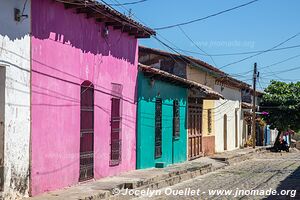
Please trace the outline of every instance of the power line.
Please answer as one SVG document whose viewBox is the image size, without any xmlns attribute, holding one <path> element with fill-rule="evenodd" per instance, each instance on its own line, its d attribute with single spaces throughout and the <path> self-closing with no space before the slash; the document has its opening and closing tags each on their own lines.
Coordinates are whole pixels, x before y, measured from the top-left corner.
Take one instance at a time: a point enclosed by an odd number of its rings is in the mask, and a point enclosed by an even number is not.
<svg viewBox="0 0 300 200">
<path fill-rule="evenodd" d="M 283 70 L 279 71 L 272 72 L 270 73 L 265 73 L 268 75 L 264 76 L 262 77 L 267 77 L 275 75 L 279 73 L 284 73 L 293 71 L 298 70 L 300 69 L 299 65 L 298 67 L 295 67 Z"/>
<path fill-rule="evenodd" d="M 272 64 L 259 68 L 261 69 L 259 70 L 269 68 L 276 65 L 281 64 L 283 63 L 299 57 L 300 57 L 300 54 L 299 54 L 295 56 L 293 56 L 288 58 Z M 245 75 L 238 75 L 237 73 L 237 76 L 244 76 L 244 77 L 251 72 L 253 71 L 251 70 L 244 72 L 240 72 Z"/>
<path fill-rule="evenodd" d="M 186 56 L 185 56 L 180 53 L 174 48 L 167 44 L 161 40 L 156 36 L 152 37 L 158 41 L 158 42 L 177 54 L 184 57 L 184 58 L 197 65 L 197 64 L 192 61 Z M 285 49 L 292 48 L 300 47 L 300 45 L 296 46 L 287 47 L 281 48 L 276 49 L 278 46 L 283 44 L 284 43 L 297 36 L 297 35 L 288 39 L 275 47 L 271 48 L 269 51 L 281 50 Z M 191 42 L 195 44 L 195 42 L 185 33 L 183 29 L 179 26 L 179 27 L 184 34 Z M 120 4 L 122 8 L 126 11 L 128 11 L 129 10 L 118 1 L 116 0 L 112 0 L 118 4 Z M 195 45 L 198 49 L 204 53 L 206 54 L 204 55 L 211 56 L 207 52 L 203 51 L 198 45 Z M 176 45 L 170 41 L 159 34 L 157 35 L 159 35 L 165 40 L 176 47 Z M 239 74 L 235 74 L 232 76 L 240 76 L 244 77 L 246 75 Z M 100 0 L 104 3 L 110 7 L 111 4 L 106 3 L 104 0 Z M 133 14 L 138 20 L 144 24 L 146 24 L 141 20 L 137 17 L 137 16 Z M 177 60 L 170 55 L 171 58 L 175 61 Z M 186 62 L 184 59 L 180 58 L 185 64 Z M 259 53 L 260 53 L 266 52 L 266 50 L 264 51 L 259 51 Z M 229 74 L 227 75 L 223 75 L 226 76 L 231 75 Z M 217 64 L 213 61 L 215 65 Z M 211 58 L 212 60 L 214 59 L 212 58 Z M 251 52 L 254 53 L 256 52 Z"/>
<path fill-rule="evenodd" d="M 300 57 L 300 54 L 298 54 L 298 55 L 290 57 L 281 61 L 275 63 L 261 68 L 262 69 L 270 68 L 271 67 L 285 62 L 293 59 L 296 58 Z"/>
<path fill-rule="evenodd" d="M 261 90 L 264 91 L 264 89 L 262 85 L 261 84 L 261 80 L 260 82 L 261 78 L 260 76 L 258 79 L 258 83 L 260 87 Z"/>
<path fill-rule="evenodd" d="M 184 59 L 188 60 L 191 63 L 196 66 L 200 66 L 199 65 L 189 58 L 188 57 L 188 56 L 183 55 L 175 49 L 169 45 L 164 42 L 155 35 L 152 37 L 159 42 L 161 44 L 166 47 L 173 52 L 174 52 L 179 55 L 179 59 L 183 61 L 184 63 L 189 64 Z M 157 33 L 157 35 L 159 35 L 165 40 L 171 44 L 176 47 L 173 43 L 161 35 L 162 34 Z M 133 16 L 139 21 L 143 24 L 145 25 L 145 23 L 134 14 L 132 13 Z M 110 5 L 103 0 L 101 0 L 102 2 L 113 9 Z M 225 75 L 219 74 L 222 77 L 228 77 L 229 74 L 223 74 Z M 126 11 L 129 11 L 126 7 L 122 5 L 121 7 Z M 177 62 L 176 59 L 174 59 L 172 55 L 168 55 L 176 62 Z M 117 0 L 113 0 L 114 2 L 119 3 L 119 1 Z"/>
<path fill-rule="evenodd" d="M 190 36 L 188 36 L 186 32 L 180 27 L 182 26 L 178 26 L 178 27 L 180 30 L 188 40 L 194 44 L 197 48 L 208 56 L 210 57 L 215 66 L 217 66 L 213 58 L 208 53 L 203 50 L 192 40 Z"/>
<path fill-rule="evenodd" d="M 242 55 L 258 53 L 264 52 L 265 50 L 250 51 L 246 52 L 227 53 L 216 54 L 212 54 L 206 55 L 208 54 L 201 53 L 194 51 L 187 50 L 179 48 L 175 48 L 178 50 L 182 52 L 185 52 L 195 54 L 206 56 L 211 56 L 216 57 L 221 56 L 219 57 L 224 56 L 229 56 Z M 269 52 L 276 51 L 284 50 L 288 49 L 299 48 L 300 46 L 300 45 L 295 45 L 291 46 L 279 48 L 276 48 L 269 51 Z"/>
<path fill-rule="evenodd" d="M 147 1 L 149 0 L 141 0 L 139 1 L 131 2 L 121 3 L 113 4 L 109 4 L 107 5 L 114 6 L 119 6 L 130 5 L 142 3 Z"/>
<path fill-rule="evenodd" d="M 300 32 L 283 41 L 269 49 L 266 50 L 244 58 L 233 62 L 225 65 L 220 68 L 221 69 L 225 68 L 226 67 L 230 66 L 234 64 L 236 64 L 249 59 L 262 54 L 270 51 L 282 45 L 291 40 L 299 35 L 300 35 Z"/>
<path fill-rule="evenodd" d="M 208 16 L 193 20 L 185 22 L 172 25 L 162 27 L 154 28 L 154 30 L 158 30 L 169 29 L 174 27 L 181 26 L 193 23 L 204 20 L 209 18 L 214 17 L 233 10 L 249 5 L 258 1 L 259 0 L 254 0 L 252 1 L 251 1 L 247 3 L 236 6 L 222 11 L 218 12 L 214 14 L 208 15 Z"/>
</svg>

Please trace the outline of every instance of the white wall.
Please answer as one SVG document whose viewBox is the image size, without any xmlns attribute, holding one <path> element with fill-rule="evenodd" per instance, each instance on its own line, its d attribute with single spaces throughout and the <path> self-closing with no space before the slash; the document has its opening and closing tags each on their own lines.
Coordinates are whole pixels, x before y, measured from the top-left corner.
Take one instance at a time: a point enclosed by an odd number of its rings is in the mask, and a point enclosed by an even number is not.
<svg viewBox="0 0 300 200">
<path fill-rule="evenodd" d="M 0 65 L 5 67 L 6 74 L 5 83 L 5 101 L 4 156 L 4 190 L 1 194 L 3 199 L 18 199 L 24 196 L 28 196 L 29 176 L 29 149 L 30 127 L 30 38 L 29 34 L 30 30 L 30 18 L 21 20 L 23 22 L 18 22 L 14 21 L 14 8 L 18 8 L 22 11 L 26 0 L 0 0 Z M 29 0 L 26 5 L 24 14 L 30 15 L 30 0 Z"/>
<path fill-rule="evenodd" d="M 216 100 L 215 103 L 215 111 L 214 115 L 215 121 L 215 151 L 218 152 L 223 152 L 224 150 L 224 116 L 226 113 L 227 117 L 227 150 L 233 150 L 239 148 L 242 142 L 242 135 L 241 112 L 240 103 L 239 101 L 225 100 Z M 235 111 L 237 110 L 238 123 L 237 128 L 238 126 L 238 147 L 235 146 Z"/>
<path fill-rule="evenodd" d="M 225 99 L 232 100 L 236 100 L 241 102 L 242 97 L 241 92 L 241 90 L 237 88 L 236 89 L 230 88 L 226 86 L 223 86 L 215 84 L 214 89 L 217 93 L 218 92 L 223 95 Z"/>
</svg>

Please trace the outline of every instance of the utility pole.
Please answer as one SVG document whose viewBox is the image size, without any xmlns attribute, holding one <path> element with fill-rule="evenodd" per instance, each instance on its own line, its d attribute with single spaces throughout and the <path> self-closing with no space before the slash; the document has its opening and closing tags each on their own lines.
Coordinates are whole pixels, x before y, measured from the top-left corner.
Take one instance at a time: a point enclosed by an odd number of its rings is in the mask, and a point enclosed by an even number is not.
<svg viewBox="0 0 300 200">
<path fill-rule="evenodd" d="M 253 148 L 255 148 L 256 144 L 256 88 L 257 74 L 258 76 L 257 69 L 257 63 L 254 63 L 254 67 L 253 80 L 253 99 L 252 103 L 253 101 L 252 110 L 252 134 Z"/>
</svg>

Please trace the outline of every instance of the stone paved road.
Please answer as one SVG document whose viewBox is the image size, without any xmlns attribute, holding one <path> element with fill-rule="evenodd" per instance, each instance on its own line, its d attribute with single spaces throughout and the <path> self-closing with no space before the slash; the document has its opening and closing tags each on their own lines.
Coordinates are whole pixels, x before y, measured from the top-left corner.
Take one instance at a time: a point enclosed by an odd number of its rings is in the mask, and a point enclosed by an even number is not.
<svg viewBox="0 0 300 200">
<path fill-rule="evenodd" d="M 166 189 L 161 190 L 162 195 L 149 198 L 141 197 L 138 199 L 171 199 L 169 200 L 178 199 L 300 199 L 300 152 L 294 153 L 267 153 L 258 155 L 255 159 L 245 161 L 218 171 L 194 178 L 194 179 L 181 183 Z M 286 192 L 282 190 L 295 190 L 298 192 L 293 191 L 289 191 L 289 195 L 244 195 L 241 193 L 236 198 L 234 195 L 238 188 L 240 190 L 244 190 L 244 193 L 250 192 L 250 190 L 254 190 L 251 192 L 262 192 L 261 190 L 267 191 L 271 189 L 280 192 Z M 199 188 L 198 195 L 191 196 L 177 195 L 169 195 L 164 194 L 172 191 L 181 190 L 185 193 L 186 188 L 190 188 L 196 192 Z M 216 190 L 221 189 L 232 190 L 232 195 L 209 195 L 209 190 Z"/>
</svg>

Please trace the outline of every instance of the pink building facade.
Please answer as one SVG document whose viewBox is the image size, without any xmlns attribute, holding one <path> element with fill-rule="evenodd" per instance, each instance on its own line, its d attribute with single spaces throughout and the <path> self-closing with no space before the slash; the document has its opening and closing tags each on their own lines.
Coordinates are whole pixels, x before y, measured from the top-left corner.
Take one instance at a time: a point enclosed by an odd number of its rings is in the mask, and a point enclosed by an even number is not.
<svg viewBox="0 0 300 200">
<path fill-rule="evenodd" d="M 88 7 L 72 7 L 72 4 L 65 4 L 50 0 L 31 0 L 32 21 L 31 30 L 31 125 L 31 160 L 30 195 L 34 196 L 41 193 L 58 189 L 75 184 L 83 180 L 94 179 L 115 175 L 125 171 L 134 170 L 136 165 L 136 99 L 137 83 L 138 45 L 137 38 L 151 36 L 148 31 L 142 32 L 136 24 L 132 25 L 133 21 L 123 20 L 128 26 L 126 31 L 118 25 L 117 16 L 113 12 L 108 14 L 96 21 L 95 16 L 99 17 L 99 13 Z M 116 20 L 114 24 L 110 21 L 108 19 Z"/>
</svg>

